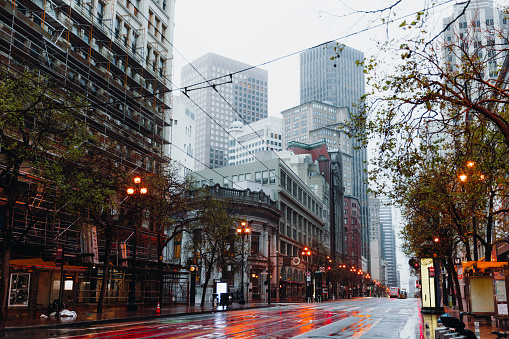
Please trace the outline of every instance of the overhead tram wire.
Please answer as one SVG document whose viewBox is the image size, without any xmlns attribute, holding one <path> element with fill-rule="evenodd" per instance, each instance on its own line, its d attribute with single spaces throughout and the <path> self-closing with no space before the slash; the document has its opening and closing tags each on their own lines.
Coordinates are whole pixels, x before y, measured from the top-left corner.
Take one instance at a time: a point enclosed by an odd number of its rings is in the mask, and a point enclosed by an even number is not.
<svg viewBox="0 0 509 339">
<path fill-rule="evenodd" d="M 258 161 L 268 170 L 273 173 L 274 173 L 275 176 L 279 178 L 276 173 L 275 173 L 261 161 L 255 156 L 255 154 L 244 145 L 239 142 L 236 138 L 229 133 L 227 129 L 218 122 L 208 113 L 184 92 L 182 92 L 188 99 L 206 115 L 216 124 L 231 137 L 242 146 L 243 150 L 244 149 Z M 215 87 L 213 87 L 216 91 Z"/>
<path fill-rule="evenodd" d="M 423 10 L 407 14 L 401 17 L 395 18 L 387 22 L 379 24 L 360 30 L 342 36 L 313 46 L 278 57 L 256 65 L 252 66 L 221 76 L 202 81 L 189 86 L 195 86 L 208 83 L 211 81 L 217 80 L 223 78 L 228 75 L 231 76 L 275 62 L 304 52 L 312 49 L 318 47 L 331 43 L 339 42 L 340 40 L 354 36 L 371 30 L 377 28 L 385 26 L 398 20 L 406 18 L 417 14 Z M 187 63 L 192 65 L 172 43 L 168 41 L 173 48 Z M 445 5 L 449 3 L 454 2 L 454 0 L 448 0 L 443 3 L 436 5 L 435 8 L 441 6 Z M 349 15 L 357 14 L 355 13 L 350 13 Z"/>
<path fill-rule="evenodd" d="M 215 170 L 214 168 L 210 167 L 192 155 L 187 154 L 187 152 L 176 145 L 174 144 L 170 144 L 178 150 L 195 160 L 210 170 L 211 170 L 222 177 L 223 177 L 223 175 Z M 239 188 L 243 190 L 245 188 L 241 187 L 238 183 L 232 181 L 231 179 L 227 178 L 228 181 L 232 183 L 232 188 L 234 184 L 235 185 L 239 187 Z M 209 179 L 195 171 L 191 171 L 191 173 L 192 173 L 199 176 L 208 181 Z"/>
<path fill-rule="evenodd" d="M 140 96 L 127 99 L 132 100 L 152 97 L 156 95 L 171 92 L 178 90 L 188 92 L 199 89 L 207 88 L 211 86 L 209 82 L 221 79 L 229 75 L 231 79 L 233 75 L 234 75 L 259 67 L 305 52 L 306 51 L 330 43 L 337 42 L 338 40 L 353 36 L 376 28 L 384 26 L 391 22 L 411 16 L 420 12 L 418 11 L 394 19 L 387 23 L 380 24 L 342 36 L 337 38 L 314 46 L 290 53 L 280 57 L 272 59 L 254 66 L 253 66 L 218 77 L 210 79 L 180 88 L 176 88 Z M 94 104 L 74 107 L 77 108 L 98 107 L 104 105 L 104 106 L 126 102 L 128 100 L 118 100 L 114 102 L 105 102 Z M 167 41 L 178 54 L 187 62 L 191 64 L 173 44 L 172 42 L 162 35 L 161 35 L 162 39 Z M 140 12 L 139 14 L 142 18 L 148 22 L 150 22 L 148 18 Z M 205 86 L 200 88 L 194 89 L 191 87 L 202 85 L 204 84 L 209 84 L 209 86 Z M 449 0 L 441 4 L 438 4 L 436 7 L 444 5 L 453 1 L 454 0 Z M 64 108 L 75 108 L 73 107 L 61 107 Z M 223 84 L 215 84 L 215 86 L 221 85 Z M 65 54 L 63 51 L 59 54 Z M 351 13 L 350 15 L 357 14 L 355 13 Z M 154 27 L 155 30 L 161 33 Z M 130 0 L 127 1 L 132 4 Z M 226 84 L 231 82 L 225 82 Z M 34 66 L 33 64 L 28 64 Z"/>
<path fill-rule="evenodd" d="M 248 70 L 275 62 L 283 59 L 326 44 L 329 43 L 352 36 L 386 25 L 387 23 L 376 25 L 359 31 L 351 33 L 342 37 L 308 48 L 282 56 L 262 63 L 258 65 L 249 67 L 226 75 L 207 80 L 203 75 L 199 73 L 196 69 L 168 39 L 161 34 L 162 38 L 168 42 L 197 72 L 206 80 L 195 84 L 187 86 L 183 88 L 176 88 L 140 96 L 139 97 L 129 98 L 122 100 L 118 100 L 114 102 L 105 102 L 75 107 L 76 108 L 97 107 L 109 105 L 109 104 L 124 103 L 129 100 L 135 100 L 135 99 L 151 97 L 160 94 L 177 90 L 183 91 L 184 94 L 190 91 L 209 87 L 213 87 L 220 96 L 234 111 L 247 125 L 247 122 L 223 96 L 219 93 L 215 87 L 222 84 L 212 84 L 209 82 L 229 76 L 231 80 L 233 75 L 244 72 Z M 255 131 L 257 135 L 267 146 L 273 152 L 282 160 L 266 142 Z M 399 18 L 398 19 L 405 18 L 409 16 L 417 14 L 419 12 L 415 12 Z M 191 87 L 202 85 L 203 84 L 207 84 L 209 85 L 195 89 Z M 440 6 L 453 1 L 453 0 L 450 0 L 436 6 Z M 147 17 L 141 13 L 140 13 L 143 19 L 149 21 Z M 218 124 L 223 130 L 225 129 Z M 393 22 L 397 19 L 395 19 L 390 22 Z M 252 126 L 249 126 L 252 130 Z M 242 145 L 246 150 L 246 147 Z M 252 153 L 248 150 L 251 155 Z"/>
<path fill-rule="evenodd" d="M 222 94 L 215 88 L 211 82 L 224 77 L 224 76 L 208 79 L 199 72 L 196 67 L 185 58 L 179 50 L 172 45 L 172 46 L 184 59 L 195 71 L 198 74 L 204 79 L 203 83 L 210 85 L 227 105 L 234 111 L 236 115 L 240 117 L 244 122 L 256 135 L 279 159 L 285 163 L 284 161 L 267 143 L 242 116 Z M 342 37 L 322 43 L 317 45 L 300 51 L 294 52 L 278 58 L 270 60 L 266 62 L 259 64 L 255 66 L 251 66 L 241 70 L 230 73 L 227 75 L 233 80 L 232 76 L 264 65 L 301 53 L 314 48 L 336 42 L 341 39 L 353 36 L 370 30 L 376 28 L 387 25 L 387 23 L 383 23 L 352 33 L 348 34 Z M 405 18 L 409 16 L 415 15 L 419 12 L 414 12 L 397 19 L 400 19 Z M 447 3 L 452 2 L 452 0 L 446 2 L 437 6 L 443 5 Z M 268 169 L 260 160 L 255 157 L 262 164 Z M 245 146 L 241 144 L 246 151 L 247 149 Z M 280 179 L 277 174 L 274 175 Z M 395 19 L 390 22 L 394 22 L 396 19 Z M 252 153 L 248 151 L 250 154 Z"/>
</svg>

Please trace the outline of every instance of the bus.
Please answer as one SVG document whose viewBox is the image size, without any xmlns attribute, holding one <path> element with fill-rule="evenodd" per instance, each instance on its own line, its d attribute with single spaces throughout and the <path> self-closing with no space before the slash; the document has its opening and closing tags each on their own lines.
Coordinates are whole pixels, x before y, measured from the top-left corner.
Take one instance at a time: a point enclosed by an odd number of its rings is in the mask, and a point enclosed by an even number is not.
<svg viewBox="0 0 509 339">
<path fill-rule="evenodd" d="M 398 287 L 390 287 L 389 292 L 389 297 L 392 298 L 399 298 L 400 290 Z"/>
</svg>

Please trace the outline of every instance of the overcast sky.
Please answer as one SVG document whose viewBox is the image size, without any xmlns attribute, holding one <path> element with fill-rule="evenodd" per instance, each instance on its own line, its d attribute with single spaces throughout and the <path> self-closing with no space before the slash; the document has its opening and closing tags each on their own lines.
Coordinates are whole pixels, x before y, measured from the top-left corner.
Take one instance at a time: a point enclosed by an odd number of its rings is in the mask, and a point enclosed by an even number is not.
<svg viewBox="0 0 509 339">
<path fill-rule="evenodd" d="M 432 27 L 440 29 L 442 25 L 442 18 L 452 14 L 452 7 L 456 1 L 452 0 L 403 0 L 389 12 L 377 13 L 362 13 L 390 7 L 396 0 L 260 0 L 256 1 L 238 0 L 177 0 L 175 11 L 174 60 L 174 83 L 180 87 L 180 68 L 207 53 L 211 52 L 255 66 L 259 65 L 268 71 L 268 79 L 269 94 L 268 107 L 270 116 L 280 116 L 280 111 L 299 105 L 299 65 L 298 52 L 330 40 L 334 40 L 364 52 L 366 58 L 378 54 L 376 40 L 401 39 L 407 33 L 398 27 L 403 20 L 412 20 L 415 16 L 414 12 L 430 7 L 431 2 L 436 2 L 432 17 L 429 21 Z M 401 285 L 405 288 L 408 281 L 408 264 L 399 251 L 398 261 L 401 271 Z M 393 24 L 383 25 L 382 18 L 395 20 Z"/>
<path fill-rule="evenodd" d="M 364 52 L 366 57 L 377 52 L 375 40 L 402 36 L 402 31 L 397 27 L 404 17 L 427 6 L 430 1 L 424 0 L 404 0 L 393 9 L 390 16 L 396 23 L 388 26 L 381 25 L 380 14 L 353 13 L 357 11 L 371 11 L 389 7 L 392 1 L 384 0 L 260 0 L 256 1 L 236 0 L 177 0 L 175 13 L 174 62 L 174 82 L 180 85 L 180 71 L 181 67 L 207 53 L 211 52 L 252 65 L 260 65 L 269 72 L 269 115 L 278 116 L 281 111 L 299 104 L 299 71 L 298 52 L 330 40 L 336 40 Z M 447 4 L 438 7 L 450 14 L 453 1 L 441 0 Z M 387 18 L 390 12 L 386 11 L 382 16 Z"/>
</svg>

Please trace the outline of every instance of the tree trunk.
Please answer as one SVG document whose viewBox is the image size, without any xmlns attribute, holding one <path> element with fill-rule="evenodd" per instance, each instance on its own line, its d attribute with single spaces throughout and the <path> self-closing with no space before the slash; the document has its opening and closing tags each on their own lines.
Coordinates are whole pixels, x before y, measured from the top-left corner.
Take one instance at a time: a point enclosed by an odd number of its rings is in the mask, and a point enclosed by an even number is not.
<svg viewBox="0 0 509 339">
<path fill-rule="evenodd" d="M 471 253 L 470 242 L 468 238 L 462 243 L 465 245 L 465 254 L 467 261 L 472 261 Z"/>
<path fill-rule="evenodd" d="M 162 251 L 158 251 L 158 262 L 159 282 L 159 295 L 158 300 L 161 305 L 162 305 L 163 301 L 164 285 L 164 277 L 163 266 L 162 255 Z"/>
<path fill-rule="evenodd" d="M 3 237 L 2 250 L 2 276 L 0 282 L 0 296 L 1 300 L 0 319 L 7 319 L 8 311 L 7 302 L 8 304 L 8 290 L 10 274 L 11 243 L 12 239 L 12 235 L 13 215 L 14 217 L 13 208 L 8 204 L 5 209 L 4 228 L 2 233 Z"/>
<path fill-rule="evenodd" d="M 456 299 L 457 301 L 457 295 L 456 295 L 454 290 L 453 275 L 452 271 L 454 270 L 454 265 L 453 267 L 452 259 L 449 257 L 447 260 L 447 267 L 446 267 L 448 274 L 447 282 L 448 284 L 449 293 L 452 297 L 452 306 L 456 306 L 457 304 Z"/>
<path fill-rule="evenodd" d="M 492 242 L 493 218 L 493 202 L 494 196 L 493 198 L 494 193 L 492 193 L 491 195 L 490 193 L 489 208 L 489 213 L 487 223 L 486 232 L 485 253 L 485 261 L 491 261 L 492 255 L 492 251 L 493 247 Z"/>
<path fill-rule="evenodd" d="M 210 280 L 212 267 L 208 267 L 210 268 L 207 268 L 204 285 L 202 293 L 202 297 L 201 299 L 200 306 L 202 306 L 203 308 L 205 301 L 205 297 L 208 284 L 209 280 Z"/>
<path fill-rule="evenodd" d="M 105 252 L 103 268 L 103 277 L 101 287 L 100 294 L 97 306 L 97 313 L 102 313 L 103 309 L 103 305 L 106 295 L 109 279 L 110 258 L 112 242 L 111 236 L 107 234 L 105 245 Z"/>
<path fill-rule="evenodd" d="M 6 319 L 8 314 L 7 302 L 8 300 L 8 291 L 10 272 L 10 264 L 11 250 L 10 245 L 8 241 L 4 241 L 2 248 L 2 278 L 0 284 L 0 293 L 2 305 L 0 315 L 0 319 Z"/>
<path fill-rule="evenodd" d="M 453 267 L 451 270 L 456 288 L 456 296 L 458 303 L 458 309 L 461 311 L 459 312 L 463 311 L 463 305 L 461 289 L 459 282 L 457 273 L 455 269 Z"/>
</svg>

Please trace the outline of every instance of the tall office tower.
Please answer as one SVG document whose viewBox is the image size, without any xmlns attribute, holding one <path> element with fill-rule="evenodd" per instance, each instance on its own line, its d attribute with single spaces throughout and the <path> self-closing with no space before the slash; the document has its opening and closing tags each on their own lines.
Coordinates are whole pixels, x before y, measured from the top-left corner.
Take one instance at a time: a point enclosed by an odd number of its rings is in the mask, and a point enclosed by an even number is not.
<svg viewBox="0 0 509 339">
<path fill-rule="evenodd" d="M 256 161 L 256 154 L 260 152 L 271 151 L 282 151 L 282 141 L 281 130 L 282 132 L 281 118 L 275 117 L 267 117 L 267 118 L 259 120 L 250 124 L 246 125 L 239 121 L 235 121 L 229 130 L 229 150 L 228 154 L 230 166 Z"/>
<path fill-rule="evenodd" d="M 484 80 L 491 80 L 494 84 L 498 77 L 502 65 L 507 54 L 508 45 L 507 38 L 509 34 L 509 20 L 502 11 L 498 10 L 494 5 L 493 0 L 472 0 L 467 6 L 467 2 L 459 2 L 453 6 L 452 15 L 443 19 L 444 34 L 443 32 L 444 46 L 442 52 L 443 64 L 451 71 L 461 71 L 464 56 L 467 52 L 471 58 L 476 57 L 480 59 L 476 62 L 484 66 L 484 73 L 480 77 Z M 443 121 L 431 121 L 427 124 L 430 132 L 429 142 L 438 143 L 440 154 L 443 156 L 454 149 L 449 144 L 454 141 L 450 133 L 442 132 L 444 125 Z M 486 93 L 491 93 L 491 86 L 482 81 L 469 81 L 468 96 L 474 103 L 482 100 Z"/>
<path fill-rule="evenodd" d="M 387 284 L 392 287 L 399 287 L 396 253 L 396 243 L 395 230 L 393 225 L 392 210 L 392 203 L 390 199 L 386 197 L 380 197 L 380 221 L 382 232 L 382 247 L 383 259 L 385 260 L 386 264 Z"/>
<path fill-rule="evenodd" d="M 446 44 L 454 44 L 455 50 L 445 49 L 443 53 L 445 62 L 450 63 L 453 68 L 458 66 L 462 63 L 461 58 L 460 48 L 467 49 L 472 54 L 476 53 L 481 60 L 486 62 L 486 70 L 485 77 L 492 79 L 496 79 L 501 65 L 507 52 L 508 42 L 506 40 L 509 28 L 509 20 L 503 12 L 498 10 L 494 5 L 493 0 L 472 0 L 466 9 L 466 2 L 461 2 L 454 5 L 452 15 L 443 19 L 443 26 L 445 30 L 444 39 Z M 460 14 L 464 11 L 463 15 Z"/>
<path fill-rule="evenodd" d="M 349 111 L 355 114 L 359 111 L 358 107 L 360 98 L 365 94 L 365 80 L 363 68 L 357 65 L 357 61 L 363 61 L 364 53 L 344 45 L 330 44 L 324 44 L 300 53 L 300 99 L 302 105 L 315 100 L 338 107 L 347 107 Z M 362 215 L 362 243 L 363 269 L 369 270 L 369 220 L 366 172 L 367 166 L 367 149 L 355 147 L 361 145 L 354 139 L 352 145 L 356 148 L 353 152 L 351 165 L 353 186 L 351 195 L 359 201 Z"/>
<path fill-rule="evenodd" d="M 300 100 L 301 104 L 314 100 L 326 102 L 338 107 L 347 107 L 353 112 L 359 111 L 354 105 L 358 104 L 361 97 L 365 92 L 365 79 L 362 67 L 357 65 L 357 61 L 362 61 L 364 58 L 364 53 L 344 45 L 330 44 L 325 44 L 312 48 L 300 54 Z M 334 48 L 343 48 L 342 51 L 336 52 Z"/>
<path fill-rule="evenodd" d="M 210 53 L 203 56 L 182 68 L 181 81 L 181 86 L 187 88 L 189 97 L 199 108 L 197 112 L 195 157 L 197 161 L 195 168 L 199 169 L 223 167 L 228 165 L 228 136 L 227 131 L 235 120 L 250 123 L 268 117 L 267 89 L 268 71 L 258 68 L 251 68 L 252 66 L 218 55 Z M 204 78 L 217 86 L 207 86 Z"/>
<path fill-rule="evenodd" d="M 383 278 L 382 269 L 383 265 L 382 246 L 383 233 L 381 228 L 380 217 L 380 200 L 373 196 L 369 196 L 369 225 L 370 233 L 369 231 L 370 241 L 370 252 L 371 274 L 372 278 L 380 282 Z"/>
</svg>

